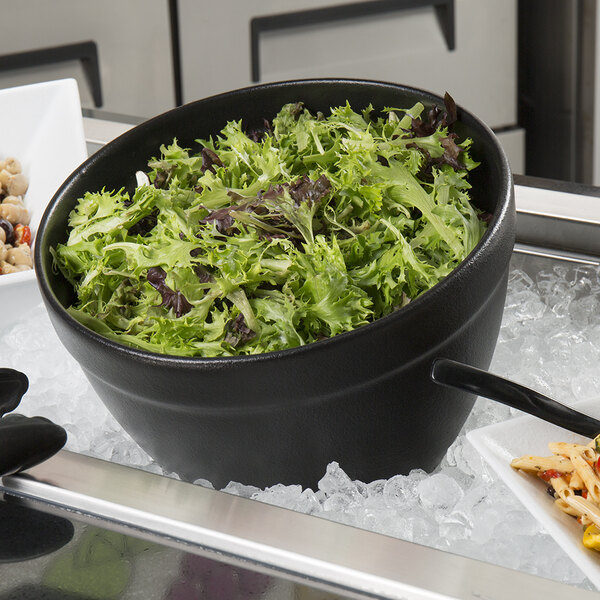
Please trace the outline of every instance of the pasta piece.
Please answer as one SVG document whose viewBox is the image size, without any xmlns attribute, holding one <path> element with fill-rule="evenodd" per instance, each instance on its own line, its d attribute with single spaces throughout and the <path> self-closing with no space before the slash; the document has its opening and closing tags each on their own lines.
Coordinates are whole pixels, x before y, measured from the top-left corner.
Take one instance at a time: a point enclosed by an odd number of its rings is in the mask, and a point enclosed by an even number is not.
<svg viewBox="0 0 600 600">
<path fill-rule="evenodd" d="M 581 455 L 573 454 L 570 458 L 577 472 L 583 481 L 584 485 L 592 499 L 597 502 L 600 502 L 600 480 L 594 470 L 584 459 Z"/>
<path fill-rule="evenodd" d="M 574 495 L 566 498 L 565 500 L 567 504 L 579 512 L 582 516 L 587 518 L 596 525 L 600 527 L 600 507 L 588 499 L 582 498 L 584 497 Z"/>
<path fill-rule="evenodd" d="M 572 496 L 576 493 L 574 491 L 563 477 L 552 477 L 549 481 L 552 486 L 561 499 L 566 500 L 567 496 Z"/>
<path fill-rule="evenodd" d="M 559 472 L 568 473 L 574 471 L 574 467 L 569 459 L 562 456 L 555 456 L 543 457 L 528 455 L 526 455 L 515 459 L 510 463 L 513 468 L 524 470 L 526 471 L 541 472 L 549 470 L 555 470 Z"/>
<path fill-rule="evenodd" d="M 585 445 L 562 442 L 548 443 L 549 450 L 554 454 L 570 457 L 572 455 L 580 455 L 584 457 L 584 459 L 594 462 L 596 459 L 596 454 L 593 449 Z"/>
<path fill-rule="evenodd" d="M 584 483 L 580 475 L 575 471 L 571 473 L 571 478 L 569 483 L 570 487 L 576 490 L 583 490 L 585 487 Z"/>
<path fill-rule="evenodd" d="M 561 498 L 557 498 L 554 503 L 560 510 L 571 516 L 576 517 L 580 517 L 581 513 L 573 507 L 568 504 L 565 500 Z"/>
</svg>

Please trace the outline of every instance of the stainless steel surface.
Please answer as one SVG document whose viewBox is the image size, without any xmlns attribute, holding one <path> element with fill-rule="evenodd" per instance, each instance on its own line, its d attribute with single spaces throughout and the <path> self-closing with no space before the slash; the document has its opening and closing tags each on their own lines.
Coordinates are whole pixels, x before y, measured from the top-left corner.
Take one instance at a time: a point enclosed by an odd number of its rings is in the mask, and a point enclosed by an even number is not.
<svg viewBox="0 0 600 600">
<path fill-rule="evenodd" d="M 95 144 L 100 146 L 117 137 L 133 127 L 133 125 L 116 121 L 100 120 L 84 116 L 83 121 L 85 136 L 88 144 Z"/>
<path fill-rule="evenodd" d="M 518 254 L 528 255 L 569 262 L 591 265 L 600 265 L 600 257 L 595 257 L 591 255 L 562 250 L 554 250 L 539 246 L 529 244 L 515 243 L 515 253 Z"/>
<path fill-rule="evenodd" d="M 600 258 L 600 237 L 597 230 L 600 225 L 600 199 L 582 194 L 561 192 L 516 184 L 515 190 L 517 214 L 517 242 L 524 245 L 562 252 L 568 252 Z"/>
<path fill-rule="evenodd" d="M 261 564 L 289 574 L 339 588 L 384 598 L 399 598 L 409 600 L 454 598 L 495 600 L 564 598 L 583 599 L 593 597 L 589 592 L 474 560 L 280 508 L 62 450 L 52 459 L 28 471 L 27 475 L 4 477 L 0 489 L 18 496 L 35 498 L 149 533 L 177 542 L 183 542 Z"/>
</svg>

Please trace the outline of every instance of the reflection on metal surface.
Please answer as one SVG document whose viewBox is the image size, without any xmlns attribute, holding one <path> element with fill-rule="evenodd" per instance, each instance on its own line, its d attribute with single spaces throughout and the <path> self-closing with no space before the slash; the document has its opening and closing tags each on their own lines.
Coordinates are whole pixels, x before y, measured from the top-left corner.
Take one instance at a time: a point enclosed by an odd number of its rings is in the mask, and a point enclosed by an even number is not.
<svg viewBox="0 0 600 600">
<path fill-rule="evenodd" d="M 541 247 L 547 250 L 553 250 L 597 257 L 600 256 L 600 238 L 597 233 L 600 222 L 600 200 L 594 197 L 573 193 L 567 194 L 560 192 L 517 185 L 515 191 L 517 214 L 517 241 L 523 244 Z"/>
<path fill-rule="evenodd" d="M 42 503 L 7 497 L 0 505 L 0 600 L 54 600 L 116 599 L 141 598 L 152 600 L 177 600 L 198 598 L 242 600 L 246 598 L 261 599 L 294 597 L 295 589 L 293 584 L 253 571 L 222 563 L 213 558 L 195 555 L 146 540 L 133 537 L 96 524 L 85 524 L 72 520 L 74 515 L 56 510 L 40 510 Z"/>
<path fill-rule="evenodd" d="M 26 476 L 4 477 L 3 490 L 20 496 L 36 498 L 155 535 L 169 543 L 186 543 L 282 572 L 292 578 L 303 579 L 359 597 L 405 598 L 413 600 L 431 598 L 485 598 L 499 600 L 521 597 L 533 600 L 551 597 L 588 598 L 590 593 L 521 573 L 332 522 L 130 468 L 63 451 L 49 461 L 30 470 Z"/>
<path fill-rule="evenodd" d="M 589 255 L 572 252 L 553 250 L 543 247 L 533 245 L 517 243 L 514 250 L 515 254 L 520 255 L 527 255 L 546 258 L 552 260 L 564 262 L 568 262 L 591 265 L 600 265 L 600 257 L 596 257 Z"/>
<path fill-rule="evenodd" d="M 72 524 L 66 519 L 30 508 L 20 499 L 0 494 L 0 564 L 29 560 L 52 553 L 69 543 L 73 536 L 74 530 Z"/>
<path fill-rule="evenodd" d="M 102 522 L 51 506 L 40 501 L 7 496 L 4 501 L 0 498 L 0 548 L 7 551 L 0 554 L 0 600 L 132 600 L 142 598 L 146 600 L 224 600 L 350 600 L 366 596 L 353 594 L 349 596 L 327 592 L 306 582 L 299 583 L 286 578 L 269 575 L 247 563 L 241 566 L 221 561 L 219 556 L 193 553 L 186 547 L 176 549 L 143 536 L 136 537 L 122 531 L 112 523 Z M 16 505 L 20 512 L 13 510 Z"/>
</svg>

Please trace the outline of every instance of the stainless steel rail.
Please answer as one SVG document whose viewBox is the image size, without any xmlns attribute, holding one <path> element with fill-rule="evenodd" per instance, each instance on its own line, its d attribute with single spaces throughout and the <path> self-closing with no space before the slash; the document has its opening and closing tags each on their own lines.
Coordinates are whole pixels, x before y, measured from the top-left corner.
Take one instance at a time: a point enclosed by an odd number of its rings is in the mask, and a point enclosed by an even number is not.
<svg viewBox="0 0 600 600">
<path fill-rule="evenodd" d="M 526 574 L 333 522 L 138 470 L 61 450 L 58 455 L 22 475 L 3 478 L 0 489 L 16 496 L 36 499 L 128 528 L 131 535 L 155 536 L 164 544 L 185 544 L 187 549 L 209 550 L 234 559 L 241 559 L 284 574 L 361 597 L 392 598 L 406 600 L 460 599 L 471 600 L 512 600 L 517 597 L 532 600 L 555 598 L 581 600 L 597 596 L 589 592 Z"/>
<path fill-rule="evenodd" d="M 517 213 L 517 241 L 530 246 L 535 246 L 546 251 L 553 250 L 572 252 L 582 256 L 594 257 L 591 261 L 597 263 L 600 259 L 600 237 L 597 232 L 600 225 L 600 198 L 578 193 L 560 191 L 521 185 L 516 185 L 515 190 Z"/>
</svg>

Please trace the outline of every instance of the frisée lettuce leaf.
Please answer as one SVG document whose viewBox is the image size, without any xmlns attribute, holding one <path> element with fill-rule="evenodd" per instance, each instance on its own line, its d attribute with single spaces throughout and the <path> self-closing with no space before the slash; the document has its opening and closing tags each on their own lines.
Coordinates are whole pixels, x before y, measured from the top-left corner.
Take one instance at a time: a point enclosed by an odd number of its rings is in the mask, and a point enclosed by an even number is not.
<svg viewBox="0 0 600 600">
<path fill-rule="evenodd" d="M 470 139 L 460 141 L 451 129 L 456 117 L 456 105 L 447 94 L 444 107 L 386 108 L 377 114 L 371 105 L 358 113 L 348 103 L 330 109 L 330 114 L 313 114 L 301 103 L 288 104 L 261 128 L 247 131 L 242 121 L 230 121 L 214 138 L 198 140 L 196 149 L 181 147 L 177 140 L 160 148 L 160 155 L 150 160 L 134 191 L 104 190 L 84 194 L 70 215 L 68 240 L 52 249 L 55 265 L 73 286 L 78 300 L 69 310 L 77 320 L 106 337 L 149 351 L 184 356 L 220 356 L 268 352 L 303 345 L 349 331 L 397 310 L 442 280 L 473 250 L 486 229 L 486 219 L 470 201 L 468 174 L 478 164 L 469 156 Z"/>
</svg>

